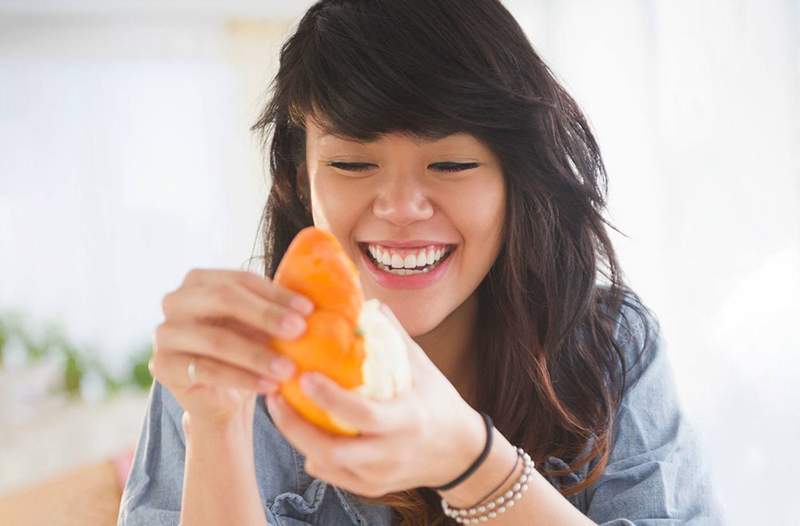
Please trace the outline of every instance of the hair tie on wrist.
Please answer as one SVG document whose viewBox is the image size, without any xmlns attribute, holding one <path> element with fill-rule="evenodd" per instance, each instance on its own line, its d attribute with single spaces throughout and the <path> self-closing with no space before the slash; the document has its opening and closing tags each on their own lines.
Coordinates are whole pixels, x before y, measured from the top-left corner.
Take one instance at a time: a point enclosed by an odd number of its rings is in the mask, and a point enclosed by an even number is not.
<svg viewBox="0 0 800 526">
<path fill-rule="evenodd" d="M 437 487 L 432 487 L 433 490 L 442 491 L 448 490 L 456 486 L 465 480 L 474 473 L 487 457 L 491 449 L 493 438 L 493 425 L 492 420 L 488 414 L 483 412 L 480 412 L 484 420 L 487 436 L 484 448 L 480 455 L 464 473 L 452 481 L 444 485 Z"/>
</svg>

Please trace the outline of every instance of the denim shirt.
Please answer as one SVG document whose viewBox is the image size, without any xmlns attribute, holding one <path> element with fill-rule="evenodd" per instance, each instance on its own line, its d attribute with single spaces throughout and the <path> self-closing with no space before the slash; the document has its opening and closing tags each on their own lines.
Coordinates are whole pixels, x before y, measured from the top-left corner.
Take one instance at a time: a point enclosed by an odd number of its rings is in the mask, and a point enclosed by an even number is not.
<svg viewBox="0 0 800 526">
<path fill-rule="evenodd" d="M 592 486 L 566 499 L 593 521 L 602 526 L 660 526 L 679 524 L 694 526 L 716 526 L 724 524 L 719 505 L 711 484 L 712 478 L 702 442 L 680 405 L 666 348 L 658 330 L 640 320 L 627 305 L 622 311 L 628 330 L 617 330 L 615 337 L 625 351 L 629 372 L 628 386 L 615 420 L 611 453 L 603 474 Z M 345 525 L 370 526 L 391 526 L 392 516 L 390 507 L 364 504 L 344 490 L 307 474 L 303 468 L 305 457 L 287 441 L 273 424 L 264 404 L 264 396 L 259 394 L 256 404 L 253 441 L 256 475 L 265 516 L 270 526 Z M 154 381 L 130 473 L 121 500 L 117 526 L 179 525 L 185 453 L 185 440 L 181 424 L 182 409 L 167 388 Z M 583 480 L 597 462 L 596 458 L 575 473 L 560 477 L 545 476 L 556 489 Z M 561 458 L 549 456 L 545 468 L 564 469 L 568 465 Z M 637 358 L 646 342 L 646 349 L 638 363 Z"/>
</svg>

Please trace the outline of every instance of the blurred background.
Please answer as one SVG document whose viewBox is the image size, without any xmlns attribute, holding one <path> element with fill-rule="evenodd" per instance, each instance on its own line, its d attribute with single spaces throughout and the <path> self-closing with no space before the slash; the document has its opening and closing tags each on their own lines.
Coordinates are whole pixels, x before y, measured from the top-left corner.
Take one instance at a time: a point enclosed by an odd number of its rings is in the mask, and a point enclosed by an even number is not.
<svg viewBox="0 0 800 526">
<path fill-rule="evenodd" d="M 256 232 L 270 181 L 255 138 L 248 131 L 266 97 L 281 45 L 311 2 L 267 0 L 38 0 L 0 1 L 0 496 L 108 457 L 123 460 L 140 433 L 150 378 L 146 368 L 152 332 L 161 319 L 160 301 L 194 266 L 261 270 Z M 707 452 L 728 525 L 796 524 L 793 487 L 800 462 L 792 453 L 800 443 L 800 336 L 795 326 L 800 309 L 800 0 L 666 0 L 598 2 L 571 0 L 506 0 L 541 56 L 585 111 L 601 146 L 609 175 L 609 218 L 626 236 L 612 232 L 626 277 L 660 319 L 683 405 Z"/>
</svg>

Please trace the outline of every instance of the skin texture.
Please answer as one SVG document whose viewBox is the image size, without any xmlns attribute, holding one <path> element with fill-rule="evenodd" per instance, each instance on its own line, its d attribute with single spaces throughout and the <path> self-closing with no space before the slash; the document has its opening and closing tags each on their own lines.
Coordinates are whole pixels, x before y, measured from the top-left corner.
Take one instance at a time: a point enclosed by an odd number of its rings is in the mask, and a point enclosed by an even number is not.
<svg viewBox="0 0 800 526">
<path fill-rule="evenodd" d="M 359 269 L 366 299 L 376 298 L 391 308 L 407 332 L 467 400 L 472 400 L 472 387 L 477 379 L 470 359 L 477 307 L 476 289 L 494 263 L 500 248 L 505 209 L 506 186 L 499 160 L 489 148 L 473 136 L 465 133 L 454 134 L 435 141 L 424 141 L 402 134 L 388 134 L 369 144 L 325 134 L 312 118 L 306 118 L 306 163 L 299 168 L 300 184 L 306 188 L 310 199 L 314 224 L 333 232 Z M 357 240 L 405 240 L 426 239 L 457 244 L 451 267 L 443 278 L 430 287 L 414 290 L 387 289 L 376 283 L 362 262 Z M 444 171 L 434 163 L 480 163 L 477 167 L 459 171 Z M 331 166 L 330 162 L 365 163 L 365 170 L 353 170 Z"/>
</svg>

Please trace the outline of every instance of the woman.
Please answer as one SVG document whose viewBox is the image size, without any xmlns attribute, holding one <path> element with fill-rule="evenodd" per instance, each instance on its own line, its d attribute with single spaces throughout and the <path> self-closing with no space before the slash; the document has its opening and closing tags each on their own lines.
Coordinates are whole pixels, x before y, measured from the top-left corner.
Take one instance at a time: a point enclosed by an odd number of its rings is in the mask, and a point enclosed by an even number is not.
<svg viewBox="0 0 800 526">
<path fill-rule="evenodd" d="M 272 97 L 253 129 L 263 134 L 274 179 L 264 214 L 265 279 L 243 271 L 195 270 L 163 302 L 165 321 L 157 328 L 151 370 L 155 378 L 144 426 L 121 505 L 119 524 L 370 524 L 457 524 L 451 509 L 471 510 L 466 517 L 502 525 L 652 524 L 667 521 L 718 524 L 718 514 L 698 442 L 679 405 L 656 319 L 625 285 L 601 213 L 605 206 L 605 171 L 596 142 L 576 104 L 550 74 L 511 15 L 495 0 L 322 0 L 310 8 L 282 49 Z M 359 437 L 334 437 L 308 424 L 275 396 L 276 384 L 293 372 L 262 344 L 268 336 L 297 337 L 312 306 L 270 280 L 295 233 L 311 224 L 333 231 L 359 269 L 365 295 L 386 304 L 408 336 L 415 388 L 395 401 L 380 403 L 359 399 L 322 377 L 308 393 L 340 419 L 365 431 Z"/>
</svg>

